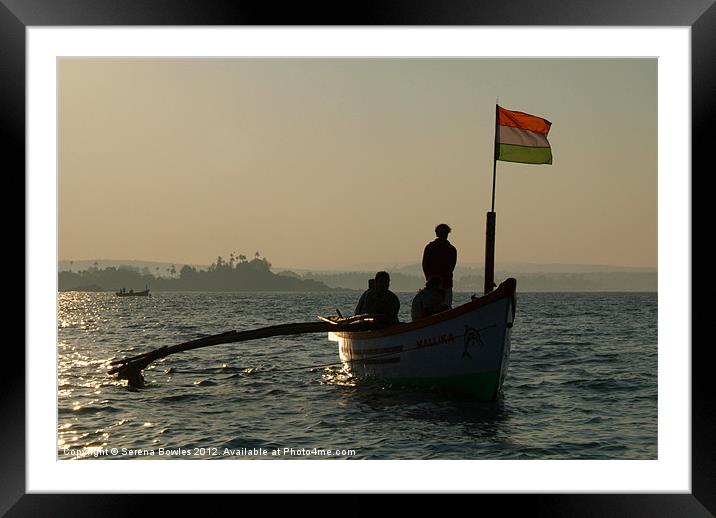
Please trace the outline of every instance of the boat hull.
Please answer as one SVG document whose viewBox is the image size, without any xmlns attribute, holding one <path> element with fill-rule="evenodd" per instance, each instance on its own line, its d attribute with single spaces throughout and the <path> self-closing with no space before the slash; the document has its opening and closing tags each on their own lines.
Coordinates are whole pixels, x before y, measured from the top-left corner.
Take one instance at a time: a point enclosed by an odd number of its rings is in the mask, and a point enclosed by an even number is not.
<svg viewBox="0 0 716 518">
<path fill-rule="evenodd" d="M 484 400 L 495 399 L 501 390 L 509 365 L 511 331 L 515 313 L 515 279 L 508 279 L 490 294 L 436 315 L 414 322 L 401 324 L 373 331 L 329 333 L 329 339 L 338 342 L 340 359 L 351 374 L 360 378 L 375 378 L 399 384 L 427 386 L 470 394 Z"/>
<path fill-rule="evenodd" d="M 149 296 L 149 291 L 148 289 L 140 292 L 115 292 L 115 295 L 121 297 L 143 296 Z"/>
</svg>

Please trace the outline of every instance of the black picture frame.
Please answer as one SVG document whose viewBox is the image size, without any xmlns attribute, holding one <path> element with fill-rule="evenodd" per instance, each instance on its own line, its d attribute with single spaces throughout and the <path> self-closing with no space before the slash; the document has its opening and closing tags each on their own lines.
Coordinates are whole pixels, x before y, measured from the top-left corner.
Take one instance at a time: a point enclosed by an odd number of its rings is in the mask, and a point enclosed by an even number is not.
<svg viewBox="0 0 716 518">
<path fill-rule="evenodd" d="M 173 25 L 314 25 L 430 25 L 673 26 L 692 27 L 692 169 L 707 177 L 706 160 L 711 148 L 708 141 L 716 112 L 716 66 L 716 7 L 713 0 L 633 0 L 573 0 L 569 2 L 519 0 L 486 3 L 475 0 L 388 1 L 353 4 L 336 3 L 287 3 L 278 9 L 272 2 L 193 0 L 0 0 L 0 128 L 8 176 L 20 182 L 25 170 L 26 68 L 25 29 L 30 26 Z M 525 511 L 538 516 L 713 516 L 716 511 L 716 470 L 714 408 L 711 402 L 709 340 L 676 346 L 692 348 L 692 490 L 690 494 L 478 495 L 483 499 L 493 499 L 502 514 Z M 137 495 L 25 495 L 25 443 L 25 351 L 6 347 L 3 359 L 15 366 L 0 377 L 0 410 L 3 420 L 0 462 L 0 516 L 116 516 L 137 510 L 140 504 Z M 364 495 L 344 495 L 341 509 L 368 509 Z M 161 507 L 185 506 L 185 497 L 163 499 Z M 704 307 L 684 301 L 692 307 L 692 323 Z M 691 284 L 691 272 L 684 272 L 684 282 Z M 144 496 L 141 505 L 157 498 Z"/>
</svg>

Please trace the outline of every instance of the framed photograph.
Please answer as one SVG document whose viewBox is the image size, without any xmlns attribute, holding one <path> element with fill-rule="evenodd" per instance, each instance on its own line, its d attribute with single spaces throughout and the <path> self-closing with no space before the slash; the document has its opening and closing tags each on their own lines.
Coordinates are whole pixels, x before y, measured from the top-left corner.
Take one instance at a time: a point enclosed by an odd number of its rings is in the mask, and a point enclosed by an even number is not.
<svg viewBox="0 0 716 518">
<path fill-rule="evenodd" d="M 0 0 L 6 141 L 26 174 L 26 349 L 4 380 L 5 453 L 0 511 L 15 516 L 119 509 L 130 493 L 355 493 L 400 493 L 523 494 L 523 500 L 501 503 L 555 516 L 579 513 L 707 516 L 714 512 L 713 419 L 704 384 L 707 365 L 703 349 L 691 342 L 691 169 L 703 166 L 712 104 L 716 10 L 710 1 L 688 2 L 676 10 L 668 2 L 650 2 L 637 12 L 613 3 L 535 6 L 527 2 L 477 11 L 471 3 L 387 5 L 347 17 L 321 7 L 275 12 L 253 6 L 212 3 L 176 6 Z M 430 274 L 429 241 L 446 242 L 448 233 L 459 254 L 447 273 Z M 443 305 L 420 313 L 420 306 L 434 287 Z M 197 351 L 206 346 L 269 337 L 272 345 L 258 349 L 255 341 Z M 353 308 L 372 275 L 377 285 L 365 292 L 366 311 Z M 393 297 L 400 333 L 384 320 L 391 310 Z M 354 380 L 374 376 L 384 381 L 366 385 Z M 446 351 L 458 353 L 454 365 L 443 358 Z M 294 335 L 321 332 L 306 342 Z M 475 355 L 481 368 L 464 367 Z"/>
</svg>

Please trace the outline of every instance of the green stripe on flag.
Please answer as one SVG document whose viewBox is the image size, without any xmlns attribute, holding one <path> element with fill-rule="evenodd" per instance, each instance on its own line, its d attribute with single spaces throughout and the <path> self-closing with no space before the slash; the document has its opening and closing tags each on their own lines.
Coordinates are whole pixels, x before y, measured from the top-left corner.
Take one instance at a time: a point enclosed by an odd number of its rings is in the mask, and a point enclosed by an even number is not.
<svg viewBox="0 0 716 518">
<path fill-rule="evenodd" d="M 533 147 L 504 144 L 500 144 L 497 160 L 503 161 L 523 163 L 534 164 L 552 164 L 552 157 L 551 148 L 547 147 Z"/>
</svg>

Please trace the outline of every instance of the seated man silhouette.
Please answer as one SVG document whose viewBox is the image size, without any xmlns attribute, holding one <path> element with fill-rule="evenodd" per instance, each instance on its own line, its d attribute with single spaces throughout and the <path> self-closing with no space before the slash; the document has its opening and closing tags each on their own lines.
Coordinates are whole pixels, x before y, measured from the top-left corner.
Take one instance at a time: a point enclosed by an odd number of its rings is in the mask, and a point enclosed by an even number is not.
<svg viewBox="0 0 716 518">
<path fill-rule="evenodd" d="M 438 276 L 430 276 L 426 282 L 425 287 L 418 291 L 412 302 L 411 313 L 411 317 L 413 321 L 426 317 L 445 310 L 449 309 L 449 306 L 445 304 L 445 291 L 441 286 L 441 278 Z"/>
<path fill-rule="evenodd" d="M 390 277 L 388 273 L 384 271 L 379 271 L 375 277 L 375 287 L 366 293 L 364 309 L 366 313 L 374 315 L 380 315 L 380 321 L 389 324 L 398 323 L 398 315 L 400 304 L 398 297 L 389 290 L 390 281 Z"/>
<path fill-rule="evenodd" d="M 368 280 L 368 289 L 362 294 L 354 311 L 354 315 L 360 315 L 366 313 L 365 308 L 365 301 L 366 295 L 369 291 L 375 287 L 375 280 L 376 279 L 372 278 Z"/>
</svg>

